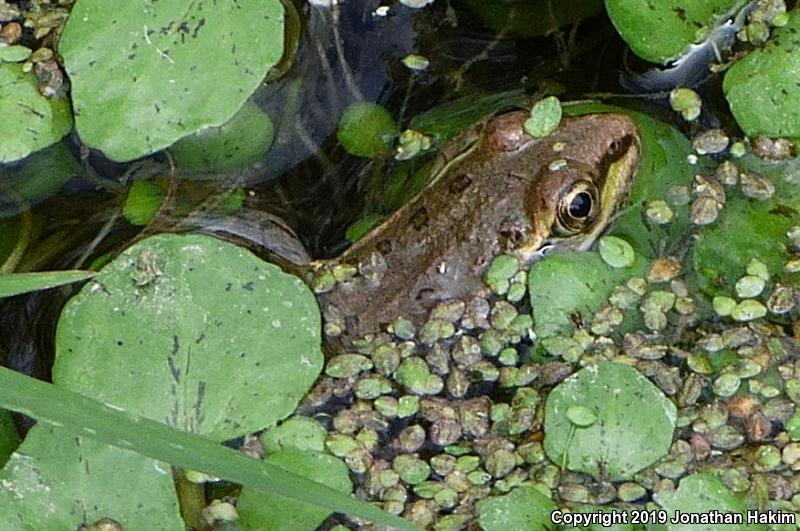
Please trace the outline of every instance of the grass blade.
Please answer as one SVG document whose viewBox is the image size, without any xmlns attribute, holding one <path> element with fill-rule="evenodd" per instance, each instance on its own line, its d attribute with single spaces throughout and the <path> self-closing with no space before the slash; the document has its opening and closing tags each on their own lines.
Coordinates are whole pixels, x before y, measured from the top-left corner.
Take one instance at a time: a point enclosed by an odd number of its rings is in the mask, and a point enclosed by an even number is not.
<svg viewBox="0 0 800 531">
<path fill-rule="evenodd" d="M 406 530 L 419 530 L 412 523 L 382 511 L 373 505 L 360 501 L 320 484 L 251 458 L 241 453 L 194 434 L 182 431 L 152 420 L 133 415 L 117 407 L 104 404 L 64 388 L 36 380 L 0 366 L 0 406 L 64 428 L 80 436 L 87 437 L 124 449 L 129 450 L 188 469 L 200 471 L 261 490 L 274 492 L 285 497 L 370 520 L 393 529 Z"/>
<path fill-rule="evenodd" d="M 29 273 L 19 273 L 0 275 L 0 298 L 12 296 L 28 292 L 41 290 L 86 280 L 91 278 L 97 274 L 96 272 L 75 270 L 70 270 L 66 271 L 39 272 Z"/>
</svg>

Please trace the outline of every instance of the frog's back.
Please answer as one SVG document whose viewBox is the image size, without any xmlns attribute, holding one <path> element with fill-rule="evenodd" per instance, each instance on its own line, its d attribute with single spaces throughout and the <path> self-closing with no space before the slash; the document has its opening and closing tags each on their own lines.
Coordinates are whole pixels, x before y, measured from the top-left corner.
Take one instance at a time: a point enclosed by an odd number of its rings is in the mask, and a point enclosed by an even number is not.
<svg viewBox="0 0 800 531">
<path fill-rule="evenodd" d="M 632 125 L 627 117 L 615 115 L 566 119 L 557 131 L 545 139 L 535 140 L 525 135 L 522 128 L 527 112 L 516 112 L 500 116 L 483 124 L 476 145 L 460 159 L 450 162 L 444 172 L 408 203 L 342 255 L 337 262 L 359 267 L 363 273 L 337 285 L 336 289 L 319 297 L 323 311 L 344 318 L 344 330 L 334 343 L 345 348 L 356 338 L 386 330 L 386 325 L 401 316 L 421 327 L 433 306 L 442 301 L 458 298 L 464 302 L 488 294 L 481 278 L 493 257 L 504 252 L 517 253 L 523 261 L 530 262 L 551 235 L 547 215 L 538 213 L 536 209 L 553 210 L 549 198 L 558 196 L 560 190 L 537 191 L 537 185 L 555 189 L 570 178 L 569 172 L 583 174 L 601 172 L 603 163 L 587 150 L 585 143 L 605 143 L 607 139 L 596 136 L 622 136 Z M 621 130 L 608 132 L 609 123 Z"/>
</svg>

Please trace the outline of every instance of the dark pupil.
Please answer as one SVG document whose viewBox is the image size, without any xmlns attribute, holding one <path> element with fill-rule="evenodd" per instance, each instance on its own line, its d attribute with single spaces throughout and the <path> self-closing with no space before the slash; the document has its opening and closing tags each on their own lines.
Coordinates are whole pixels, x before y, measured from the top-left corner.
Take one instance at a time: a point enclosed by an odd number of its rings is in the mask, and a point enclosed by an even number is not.
<svg viewBox="0 0 800 531">
<path fill-rule="evenodd" d="M 587 192 L 581 192 L 574 196 L 569 206 L 569 214 L 574 218 L 584 218 L 588 216 L 591 210 L 592 202 L 591 195 Z"/>
</svg>

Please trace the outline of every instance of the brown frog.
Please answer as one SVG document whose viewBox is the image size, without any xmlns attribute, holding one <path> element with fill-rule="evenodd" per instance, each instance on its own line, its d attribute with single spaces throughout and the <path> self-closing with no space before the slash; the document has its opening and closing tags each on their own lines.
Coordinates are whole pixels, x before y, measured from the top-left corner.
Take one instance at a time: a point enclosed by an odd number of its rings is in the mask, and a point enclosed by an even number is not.
<svg viewBox="0 0 800 531">
<path fill-rule="evenodd" d="M 640 161 L 640 139 L 633 120 L 620 114 L 598 114 L 564 119 L 556 131 L 544 139 L 535 139 L 524 133 L 523 124 L 530 114 L 525 111 L 516 111 L 483 120 L 444 149 L 437 162 L 435 176 L 417 196 L 336 259 L 313 263 L 316 269 L 349 264 L 360 268 L 363 273 L 338 284 L 332 291 L 319 295 L 323 311 L 338 311 L 346 323 L 343 333 L 327 341 L 336 349 L 349 347 L 354 339 L 386 330 L 386 325 L 401 315 L 419 326 L 425 322 L 432 307 L 448 298 L 466 301 L 486 292 L 482 277 L 493 257 L 501 253 L 516 255 L 525 266 L 553 248 L 586 249 L 602 233 L 625 200 Z"/>
</svg>

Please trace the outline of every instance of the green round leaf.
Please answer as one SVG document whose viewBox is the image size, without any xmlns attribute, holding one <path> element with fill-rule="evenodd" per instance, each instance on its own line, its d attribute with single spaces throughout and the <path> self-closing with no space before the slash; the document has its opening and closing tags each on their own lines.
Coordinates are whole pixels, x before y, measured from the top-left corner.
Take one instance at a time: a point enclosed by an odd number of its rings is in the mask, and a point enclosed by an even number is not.
<svg viewBox="0 0 800 531">
<path fill-rule="evenodd" d="M 550 529 L 552 525 L 549 517 L 556 507 L 552 500 L 543 495 L 540 491 L 533 487 L 525 485 L 516 488 L 506 495 L 486 498 L 477 503 L 478 518 L 481 528 L 485 531 L 504 531 L 530 529 Z"/>
<path fill-rule="evenodd" d="M 590 426 L 596 422 L 597 417 L 591 409 L 585 406 L 575 405 L 568 408 L 566 412 L 567 417 L 571 423 L 579 427 L 586 427 Z"/>
<path fill-rule="evenodd" d="M 756 135 L 800 137 L 800 87 L 796 84 L 800 73 L 800 43 L 795 36 L 800 29 L 800 16 L 795 12 L 790 15 L 789 24 L 776 30 L 765 46 L 757 49 L 731 67 L 725 75 L 723 89 L 737 123 L 748 135 Z"/>
<path fill-rule="evenodd" d="M 123 206 L 123 215 L 132 225 L 143 226 L 148 224 L 158 211 L 166 195 L 164 188 L 157 183 L 149 181 L 136 181 L 130 187 L 127 197 Z"/>
<path fill-rule="evenodd" d="M 72 129 L 72 117 L 68 101 L 64 99 L 47 99 L 38 92 L 38 81 L 32 72 L 24 73 L 20 64 L 0 63 L 0 113 L 3 123 L 3 133 L 0 137 L 0 163 L 15 161 L 27 157 L 30 153 L 56 143 Z"/>
<path fill-rule="evenodd" d="M 526 133 L 535 138 L 545 138 L 558 128 L 562 115 L 562 111 L 560 102 L 556 96 L 551 96 L 538 101 L 532 108 L 530 117 L 524 122 L 523 127 Z"/>
<path fill-rule="evenodd" d="M 320 341 L 320 319 L 317 303 L 309 289 L 297 277 L 283 273 L 277 266 L 261 261 L 248 251 L 209 236 L 165 234 L 148 238 L 129 248 L 108 265 L 65 306 L 58 324 L 56 339 L 57 359 L 53 369 L 53 382 L 156 420 L 218 440 L 226 440 L 267 427 L 288 416 L 319 375 L 323 362 Z"/>
<path fill-rule="evenodd" d="M 274 132 L 272 121 L 254 102 L 248 101 L 230 120 L 221 126 L 207 128 L 176 142 L 170 149 L 178 166 L 183 169 L 198 171 L 227 171 L 244 169 L 261 159 L 272 143 Z"/>
<path fill-rule="evenodd" d="M 20 45 L 12 45 L 10 46 L 4 46 L 0 47 L 0 62 L 21 62 L 27 60 L 32 53 L 30 48 Z"/>
<path fill-rule="evenodd" d="M 184 528 L 177 501 L 170 466 L 133 452 L 124 450 L 85 438 L 77 438 L 70 432 L 41 423 L 33 427 L 22 444 L 0 473 L 0 511 L 3 515 L 3 529 L 18 531 L 34 529 L 79 529 L 83 523 L 90 523 L 102 518 L 111 518 L 119 522 L 124 522 L 127 529 L 144 529 L 156 531 L 168 531 Z"/>
<path fill-rule="evenodd" d="M 682 0 L 605 0 L 606 10 L 618 32 L 637 56 L 649 61 L 663 63 L 679 55 L 691 44 L 695 42 L 699 28 L 705 27 L 736 4 L 737 0 L 696 0 L 689 2 Z"/>
<path fill-rule="evenodd" d="M 662 496 L 660 501 L 664 508 L 670 512 L 670 521 L 677 510 L 684 514 L 707 514 L 713 511 L 723 513 L 742 513 L 744 522 L 748 522 L 744 514 L 747 508 L 741 499 L 735 495 L 724 485 L 720 479 L 709 474 L 696 473 L 682 479 L 678 487 L 673 493 Z M 708 531 L 725 531 L 735 527 L 756 531 L 764 529 L 764 526 L 749 522 L 746 526 L 736 526 L 720 524 L 711 524 L 703 525 L 702 529 Z M 666 527 L 668 531 L 692 531 L 699 528 L 697 524 L 668 523 Z"/>
<path fill-rule="evenodd" d="M 265 452 L 269 453 L 288 448 L 296 448 L 303 451 L 307 450 L 321 452 L 325 450 L 324 442 L 327 432 L 320 422 L 315 419 L 308 417 L 297 416 L 286 420 L 278 426 L 271 429 L 262 434 L 261 441 Z"/>
<path fill-rule="evenodd" d="M 613 236 L 605 236 L 600 239 L 598 245 L 598 250 L 600 255 L 607 264 L 615 268 L 624 268 L 632 266 L 635 261 L 635 253 L 632 247 L 628 242 L 621 238 Z"/>
<path fill-rule="evenodd" d="M 639 256 L 633 268 L 615 269 L 606 264 L 598 253 L 573 251 L 553 253 L 531 267 L 528 277 L 529 290 L 534 319 L 534 329 L 539 338 L 562 335 L 571 335 L 575 327 L 571 316 L 577 312 L 586 317 L 590 316 L 606 302 L 614 287 L 621 283 L 629 277 L 642 274 L 646 266 L 645 261 Z"/>
<path fill-rule="evenodd" d="M 330 511 L 301 502 L 290 500 L 273 492 L 268 493 L 246 488 L 242 492 L 237 505 L 241 522 L 249 528 L 274 531 L 313 530 L 330 515 Z M 345 493 L 350 492 L 352 487 L 347 467 L 340 459 L 326 454 L 299 450 L 295 448 L 289 448 L 267 456 L 264 461 L 299 475 L 318 482 Z"/>
<path fill-rule="evenodd" d="M 561 463 L 566 452 L 566 467 L 570 470 L 588 473 L 597 478 L 606 478 L 614 481 L 626 479 L 666 455 L 671 444 L 677 416 L 676 407 L 654 384 L 632 367 L 615 362 L 601 362 L 581 370 L 555 387 L 547 398 L 544 429 L 545 434 L 544 447 L 549 458 L 556 463 Z M 589 427 L 575 429 L 568 415 L 569 408 L 591 404 L 598 420 Z"/>
<path fill-rule="evenodd" d="M 369 102 L 358 102 L 347 107 L 340 121 L 337 132 L 337 138 L 339 142 L 350 154 L 362 157 L 375 157 L 385 152 L 399 133 L 398 126 L 387 110 L 379 105 Z"/>
<path fill-rule="evenodd" d="M 137 0 L 110 3 L 105 0 L 79 0 L 73 8 L 58 47 L 71 81 L 77 129 L 85 144 L 101 150 L 113 160 L 123 161 L 135 159 L 167 147 L 179 139 L 207 127 L 219 126 L 231 118 L 263 80 L 270 67 L 280 60 L 283 50 L 283 8 L 280 0 L 257 2 L 175 0 L 168 2 Z"/>
</svg>

